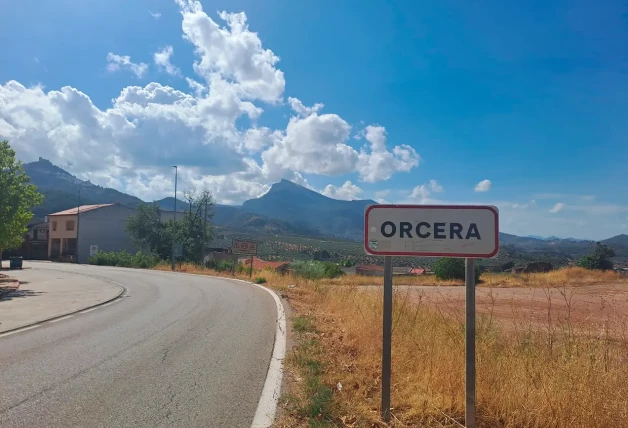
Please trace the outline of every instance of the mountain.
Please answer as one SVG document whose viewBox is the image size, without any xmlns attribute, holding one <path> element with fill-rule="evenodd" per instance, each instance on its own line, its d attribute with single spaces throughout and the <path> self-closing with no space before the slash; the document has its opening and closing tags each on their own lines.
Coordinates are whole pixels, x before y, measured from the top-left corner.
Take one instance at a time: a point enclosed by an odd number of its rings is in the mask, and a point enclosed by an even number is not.
<svg viewBox="0 0 628 428">
<path fill-rule="evenodd" d="M 612 246 L 619 246 L 628 247 L 628 235 L 624 234 L 620 234 L 611 238 L 601 241 L 604 244 Z"/>
<path fill-rule="evenodd" d="M 319 235 L 330 235 L 343 238 L 358 240 L 362 238 L 364 231 L 364 212 L 366 207 L 377 202 L 370 200 L 361 200 L 347 201 L 333 199 L 287 180 L 282 180 L 278 183 L 273 184 L 270 190 L 261 197 L 245 201 L 242 205 L 242 210 L 289 222 L 296 226 L 310 228 L 318 231 Z"/>
<path fill-rule="evenodd" d="M 105 188 L 77 178 L 66 171 L 54 165 L 49 161 L 40 157 L 38 161 L 25 164 L 23 169 L 44 196 L 43 204 L 32 209 L 36 218 L 42 218 L 46 215 L 73 207 L 76 207 L 79 202 L 79 187 L 80 189 L 80 204 L 113 203 L 117 202 L 130 207 L 134 207 L 143 201 L 138 198 L 111 188 Z"/>
<path fill-rule="evenodd" d="M 370 200 L 343 201 L 330 198 L 289 181 L 283 180 L 272 186 L 268 193 L 258 198 L 249 200 L 238 206 L 216 205 L 212 221 L 217 227 L 217 232 L 230 231 L 246 233 L 261 237 L 270 235 L 327 236 L 355 240 L 362 240 L 364 211 L 367 206 L 376 203 Z M 77 206 L 79 186 L 81 190 L 81 204 L 118 203 L 133 207 L 143 202 L 138 198 L 110 188 L 105 188 L 79 179 L 45 159 L 40 158 L 37 162 L 25 164 L 23 168 L 44 195 L 44 203 L 33 210 L 37 218 L 42 219 L 45 215 Z M 536 236 L 523 237 L 500 232 L 501 255 L 518 259 L 523 254 L 531 260 L 544 258 L 569 261 L 591 252 L 595 242 L 570 238 L 562 239 L 556 237 L 544 238 Z M 614 247 L 618 260 L 628 260 L 628 235 L 622 234 L 600 242 Z M 168 197 L 155 202 L 163 209 L 174 210 L 174 198 Z M 184 202 L 177 199 L 177 211 L 184 211 L 190 207 Z M 359 245 L 344 241 L 344 245 Z"/>
</svg>

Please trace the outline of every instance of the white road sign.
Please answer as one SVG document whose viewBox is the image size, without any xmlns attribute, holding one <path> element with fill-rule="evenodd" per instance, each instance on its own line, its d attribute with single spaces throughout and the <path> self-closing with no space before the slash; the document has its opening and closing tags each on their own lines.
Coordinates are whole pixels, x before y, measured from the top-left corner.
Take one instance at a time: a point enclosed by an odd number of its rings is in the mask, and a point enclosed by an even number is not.
<svg viewBox="0 0 628 428">
<path fill-rule="evenodd" d="M 90 256 L 92 256 L 97 255 L 99 250 L 98 249 L 98 245 L 90 245 Z"/>
<path fill-rule="evenodd" d="M 418 205 L 373 205 L 366 208 L 365 219 L 364 245 L 366 254 L 386 256 L 420 256 L 474 258 L 492 258 L 498 253 L 499 243 L 498 208 L 491 206 L 440 206 Z"/>
<path fill-rule="evenodd" d="M 257 243 L 254 241 L 249 241 L 239 240 L 233 239 L 232 244 L 232 254 L 249 255 L 257 255 Z"/>
</svg>

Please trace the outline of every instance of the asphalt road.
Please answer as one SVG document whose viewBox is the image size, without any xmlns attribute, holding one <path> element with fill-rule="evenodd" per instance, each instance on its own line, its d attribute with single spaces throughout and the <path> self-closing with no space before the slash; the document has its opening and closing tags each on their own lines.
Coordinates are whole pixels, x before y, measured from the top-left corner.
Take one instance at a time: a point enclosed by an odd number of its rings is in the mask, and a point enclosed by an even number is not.
<svg viewBox="0 0 628 428">
<path fill-rule="evenodd" d="M 273 348 L 277 311 L 272 296 L 264 290 L 244 283 L 164 272 L 68 265 L 43 264 L 33 269 L 54 269 L 56 275 L 60 272 L 70 281 L 86 282 L 106 278 L 126 286 L 128 295 L 110 304 L 26 331 L 0 337 L 0 428 L 31 427 L 250 427 L 263 387 Z"/>
</svg>

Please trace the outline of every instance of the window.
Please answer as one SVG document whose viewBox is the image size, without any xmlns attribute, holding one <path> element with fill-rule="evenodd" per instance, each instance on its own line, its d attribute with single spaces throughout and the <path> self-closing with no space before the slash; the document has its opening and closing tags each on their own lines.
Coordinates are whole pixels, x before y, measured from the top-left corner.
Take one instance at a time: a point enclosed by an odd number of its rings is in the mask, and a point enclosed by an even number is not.
<svg viewBox="0 0 628 428">
<path fill-rule="evenodd" d="M 57 223 L 58 222 L 54 221 L 52 223 L 52 230 L 55 231 L 57 230 Z"/>
<path fill-rule="evenodd" d="M 69 220 L 67 221 L 66 222 L 66 230 L 71 231 L 75 229 L 75 221 L 73 220 Z"/>
</svg>

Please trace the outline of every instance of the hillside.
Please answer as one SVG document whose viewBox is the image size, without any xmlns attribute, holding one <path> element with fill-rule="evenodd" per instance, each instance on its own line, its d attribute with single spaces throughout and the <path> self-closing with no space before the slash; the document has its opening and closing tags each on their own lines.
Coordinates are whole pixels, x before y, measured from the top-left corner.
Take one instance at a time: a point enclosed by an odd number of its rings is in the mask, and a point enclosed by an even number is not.
<svg viewBox="0 0 628 428">
<path fill-rule="evenodd" d="M 349 256 L 360 262 L 381 263 L 381 259 L 367 256 L 362 251 L 363 221 L 365 207 L 376 203 L 371 200 L 344 201 L 330 198 L 286 180 L 282 180 L 272 186 L 268 193 L 258 198 L 246 201 L 240 206 L 216 205 L 213 220 L 223 245 L 228 246 L 233 236 L 251 236 L 263 243 L 260 247 L 262 255 L 288 258 L 308 258 L 318 251 L 327 250 L 332 260 L 341 260 Z M 119 202 L 132 208 L 142 202 L 139 198 L 121 192 L 115 189 L 101 187 L 79 179 L 41 157 L 38 161 L 24 165 L 26 172 L 44 195 L 44 203 L 33 210 L 38 220 L 51 213 L 74 207 L 78 204 L 78 190 L 81 186 L 81 204 L 90 204 Z M 564 239 L 553 237 L 546 238 L 534 236 L 522 237 L 500 232 L 501 249 L 497 258 L 485 263 L 489 265 L 498 265 L 510 260 L 520 263 L 535 260 L 548 260 L 557 265 L 564 265 L 592 251 L 595 242 L 570 238 Z M 628 265 L 628 235 L 623 234 L 601 241 L 615 249 L 617 262 Z M 174 197 L 168 197 L 154 202 L 164 210 L 174 210 Z M 430 265 L 434 259 L 409 259 L 401 261 L 407 265 L 415 264 Z M 185 202 L 177 200 L 177 211 L 184 211 L 189 207 Z"/>
<path fill-rule="evenodd" d="M 282 180 L 278 183 L 273 184 L 269 192 L 258 198 L 245 201 L 242 206 L 243 210 L 292 223 L 296 226 L 316 230 L 318 234 L 350 239 L 359 240 L 363 237 L 363 221 L 365 208 L 377 202 L 370 200 L 364 200 L 348 201 L 332 199 L 287 180 Z"/>
<path fill-rule="evenodd" d="M 133 207 L 142 202 L 139 198 L 121 192 L 111 188 L 105 188 L 77 178 L 66 171 L 54 165 L 46 159 L 40 158 L 39 161 L 25 164 L 24 168 L 26 173 L 44 196 L 44 201 L 42 205 L 35 207 L 33 211 L 36 218 L 42 218 L 46 215 L 77 206 L 79 199 L 79 186 L 80 188 L 80 204 L 113 203 L 118 202 L 129 207 Z"/>
</svg>

